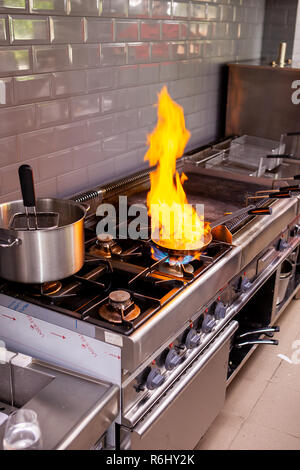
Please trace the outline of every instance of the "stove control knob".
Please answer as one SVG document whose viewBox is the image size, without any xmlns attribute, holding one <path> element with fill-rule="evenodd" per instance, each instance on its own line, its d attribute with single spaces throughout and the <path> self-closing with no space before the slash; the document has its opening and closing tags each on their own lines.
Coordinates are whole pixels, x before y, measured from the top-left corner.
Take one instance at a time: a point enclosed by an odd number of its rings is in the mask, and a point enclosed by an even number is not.
<svg viewBox="0 0 300 470">
<path fill-rule="evenodd" d="M 206 315 L 202 323 L 202 329 L 203 333 L 210 333 L 213 329 L 216 323 L 215 320 L 213 316 L 208 314 L 209 315 Z"/>
<path fill-rule="evenodd" d="M 287 241 L 286 240 L 281 238 L 278 243 L 277 249 L 279 249 L 277 250 L 281 252 L 283 251 L 287 248 L 288 248 L 289 245 Z"/>
<path fill-rule="evenodd" d="M 250 288 L 252 284 L 251 283 L 249 279 L 245 276 L 246 277 L 241 278 L 240 285 L 240 289 L 239 289 L 242 293 L 246 293 Z"/>
<path fill-rule="evenodd" d="M 188 333 L 185 342 L 185 344 L 188 349 L 191 349 L 196 347 L 199 345 L 201 337 L 197 332 L 195 329 L 191 329 Z"/>
<path fill-rule="evenodd" d="M 225 317 L 227 308 L 226 307 L 223 303 L 224 302 L 218 301 L 215 308 L 214 313 L 214 317 L 218 320 L 223 319 Z"/>
<path fill-rule="evenodd" d="M 175 368 L 181 362 L 181 358 L 179 354 L 173 349 L 170 349 L 170 350 L 167 355 L 165 362 L 165 366 L 167 370 L 171 370 Z"/>
<path fill-rule="evenodd" d="M 153 390 L 158 388 L 159 387 L 163 384 L 165 379 L 164 378 L 160 371 L 157 367 L 156 367 L 152 369 L 149 374 L 146 381 L 146 385 L 149 390 Z"/>
</svg>

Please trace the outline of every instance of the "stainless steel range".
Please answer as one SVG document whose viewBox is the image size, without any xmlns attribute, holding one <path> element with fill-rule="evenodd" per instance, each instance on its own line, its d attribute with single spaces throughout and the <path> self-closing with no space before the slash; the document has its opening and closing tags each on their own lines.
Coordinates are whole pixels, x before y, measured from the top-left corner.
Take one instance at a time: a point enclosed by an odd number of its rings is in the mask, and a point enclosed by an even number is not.
<svg viewBox="0 0 300 470">
<path fill-rule="evenodd" d="M 211 148 L 180 160 L 180 166 L 189 177 L 184 186 L 190 203 L 204 203 L 205 217 L 214 228 L 212 243 L 202 252 L 183 263 L 176 263 L 166 253 L 156 252 L 149 234 L 149 227 L 141 227 L 149 237 L 142 240 L 121 239 L 95 234 L 99 218 L 95 213 L 100 203 L 111 202 L 117 207 L 118 195 L 126 195 L 129 203 L 145 203 L 149 184 L 149 171 L 140 172 L 128 178 L 73 197 L 78 202 L 86 202 L 91 206 L 85 224 L 85 264 L 81 270 L 69 278 L 41 285 L 24 285 L 0 281 L 0 304 L 15 312 L 18 317 L 29 317 L 28 330 L 12 328 L 8 318 L 0 315 L 0 335 L 10 347 L 18 345 L 18 349 L 27 353 L 31 350 L 35 356 L 62 365 L 73 354 L 77 361 L 67 363 L 68 367 L 87 372 L 87 363 L 82 351 L 96 351 L 98 344 L 104 345 L 89 373 L 119 385 L 121 410 L 114 429 L 113 446 L 124 449 L 193 449 L 223 406 L 227 386 L 259 344 L 279 344 L 272 336 L 278 330 L 275 324 L 280 314 L 298 290 L 300 277 L 298 266 L 300 235 L 298 224 L 300 211 L 297 192 L 272 191 L 272 178 L 252 178 L 245 175 L 217 171 L 202 164 Z M 244 211 L 246 197 L 267 188 L 268 192 Z M 81 337 L 81 347 L 68 340 L 72 331 Z M 232 240 L 224 239 L 224 226 L 231 232 Z M 114 357 L 120 364 L 119 368 L 107 364 Z M 231 217 L 224 217 L 224 213 L 233 213 Z M 44 335 L 43 344 L 38 329 Z M 60 340 L 59 347 L 53 342 Z"/>
</svg>

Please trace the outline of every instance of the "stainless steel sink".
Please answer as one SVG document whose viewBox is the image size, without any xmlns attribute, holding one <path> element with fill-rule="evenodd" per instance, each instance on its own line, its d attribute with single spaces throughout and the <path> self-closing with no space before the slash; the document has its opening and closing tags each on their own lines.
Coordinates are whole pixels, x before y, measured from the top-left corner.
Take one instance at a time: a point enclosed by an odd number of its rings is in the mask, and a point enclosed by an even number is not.
<svg viewBox="0 0 300 470">
<path fill-rule="evenodd" d="M 47 385 L 54 379 L 54 377 L 35 370 L 30 368 L 20 367 L 16 365 L 7 363 L 3 364 L 0 364 L 0 401 L 4 403 L 10 404 L 14 407 L 18 408 L 22 407 L 35 396 Z"/>
<path fill-rule="evenodd" d="M 119 411 L 119 388 L 115 385 L 75 373 L 34 359 L 30 362 L 31 357 L 25 366 L 19 365 L 22 355 L 17 355 L 10 361 L 0 365 L 0 408 L 2 413 L 8 414 L 18 408 L 22 407 L 34 410 L 37 414 L 41 430 L 44 449 L 91 449 L 115 420 Z M 1 450 L 5 423 L 0 428 L 0 448 Z"/>
</svg>

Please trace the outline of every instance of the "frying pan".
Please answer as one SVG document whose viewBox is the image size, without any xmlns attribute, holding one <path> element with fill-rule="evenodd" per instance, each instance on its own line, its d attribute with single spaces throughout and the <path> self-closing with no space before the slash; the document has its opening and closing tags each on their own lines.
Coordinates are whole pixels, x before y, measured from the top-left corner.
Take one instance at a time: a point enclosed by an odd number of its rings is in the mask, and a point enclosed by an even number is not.
<svg viewBox="0 0 300 470">
<path fill-rule="evenodd" d="M 159 243 L 159 241 L 156 241 L 152 239 L 152 241 L 160 250 L 173 256 L 184 256 L 193 255 L 201 251 L 205 250 L 206 247 L 211 243 L 212 239 L 212 233 L 210 232 L 204 236 L 204 240 L 203 241 L 201 240 L 194 243 L 189 243 L 191 244 L 187 245 L 187 249 L 176 249 L 166 246 L 163 244 Z"/>
<path fill-rule="evenodd" d="M 172 256 L 191 256 L 195 255 L 200 252 L 205 250 L 209 245 L 212 242 L 213 238 L 226 243 L 231 244 L 232 242 L 232 235 L 230 231 L 225 224 L 230 221 L 245 214 L 252 215 L 271 215 L 273 210 L 269 207 L 265 208 L 259 208 L 255 205 L 251 205 L 225 217 L 220 221 L 216 224 L 211 227 L 211 231 L 204 236 L 204 241 L 201 240 L 193 244 L 191 244 L 185 249 L 176 249 L 169 247 L 162 243 L 158 240 L 152 240 L 153 244 L 157 246 L 160 250 Z"/>
</svg>

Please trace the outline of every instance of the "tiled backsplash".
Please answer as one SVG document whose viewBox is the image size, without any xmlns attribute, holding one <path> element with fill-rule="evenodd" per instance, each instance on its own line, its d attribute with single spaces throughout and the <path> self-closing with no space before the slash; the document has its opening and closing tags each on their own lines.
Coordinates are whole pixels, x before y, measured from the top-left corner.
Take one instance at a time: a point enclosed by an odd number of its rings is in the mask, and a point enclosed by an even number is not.
<svg viewBox="0 0 300 470">
<path fill-rule="evenodd" d="M 298 0 L 298 6 L 296 18 L 295 35 L 294 43 L 293 56 L 293 60 L 296 66 L 299 68 L 300 64 L 300 0 Z"/>
<path fill-rule="evenodd" d="M 155 104 L 158 92 L 166 83 L 172 97 L 184 107 L 187 127 L 193 134 L 188 145 L 190 149 L 216 138 L 219 126 L 219 101 L 226 91 L 222 83 L 221 69 L 224 63 L 238 59 L 260 58 L 263 29 L 264 0 L 216 0 L 207 2 L 180 0 L 0 0 L 0 202 L 19 197 L 17 169 L 20 162 L 28 162 L 33 166 L 38 196 L 65 196 L 133 172 L 146 166 L 143 160 L 146 147 L 146 137 L 156 121 Z"/>
<path fill-rule="evenodd" d="M 265 11 L 265 21 L 262 54 L 264 58 L 271 62 L 273 60 L 277 60 L 279 47 L 280 42 L 286 42 L 287 44 L 286 58 L 292 58 L 293 52 L 295 32 L 295 27 L 297 12 L 297 8 L 299 0 L 266 0 Z"/>
</svg>

